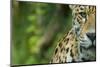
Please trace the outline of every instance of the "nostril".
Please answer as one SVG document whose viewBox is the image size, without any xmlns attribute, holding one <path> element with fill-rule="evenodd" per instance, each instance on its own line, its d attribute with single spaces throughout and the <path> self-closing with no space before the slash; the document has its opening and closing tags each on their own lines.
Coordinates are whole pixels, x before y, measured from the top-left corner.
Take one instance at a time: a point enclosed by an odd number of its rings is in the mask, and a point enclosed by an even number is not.
<svg viewBox="0 0 100 67">
<path fill-rule="evenodd" d="M 86 33 L 87 37 L 93 42 L 95 40 L 96 36 L 96 34 L 94 33 Z"/>
</svg>

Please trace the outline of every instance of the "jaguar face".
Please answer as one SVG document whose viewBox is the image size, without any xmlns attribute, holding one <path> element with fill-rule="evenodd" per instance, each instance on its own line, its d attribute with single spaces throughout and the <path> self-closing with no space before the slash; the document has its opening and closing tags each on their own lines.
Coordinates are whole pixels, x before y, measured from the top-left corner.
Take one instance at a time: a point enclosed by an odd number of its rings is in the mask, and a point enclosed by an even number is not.
<svg viewBox="0 0 100 67">
<path fill-rule="evenodd" d="M 77 38 L 78 38 L 80 45 L 80 50 L 82 58 L 82 59 L 87 60 L 95 60 L 96 48 L 96 42 L 95 44 L 96 40 L 96 36 L 95 27 L 96 29 L 95 24 L 96 24 L 95 19 L 96 15 L 95 17 L 95 8 L 94 6 L 84 6 L 86 7 L 78 6 L 81 8 L 75 8 L 73 14 L 73 19 L 74 17 L 73 21 L 73 25 L 75 32 Z M 91 9 L 93 9 L 94 7 L 94 10 Z"/>
<path fill-rule="evenodd" d="M 85 48 L 95 47 L 96 46 L 95 43 L 96 39 L 95 26 L 95 16 L 96 15 L 92 14 L 88 16 L 88 19 L 83 26 L 81 30 L 80 37 L 80 41 L 81 45 L 79 46 L 83 46 Z"/>
<path fill-rule="evenodd" d="M 88 20 L 86 22 L 83 26 L 81 30 L 80 37 L 79 36 L 80 40 L 80 45 L 81 53 L 83 53 L 83 57 L 85 61 L 85 59 L 91 60 L 90 59 L 92 60 L 95 60 L 96 54 L 96 45 L 95 41 L 96 43 L 96 38 L 95 25 L 95 16 L 96 15 L 92 14 L 88 16 Z M 91 59 L 91 58 L 92 58 L 93 59 Z"/>
</svg>

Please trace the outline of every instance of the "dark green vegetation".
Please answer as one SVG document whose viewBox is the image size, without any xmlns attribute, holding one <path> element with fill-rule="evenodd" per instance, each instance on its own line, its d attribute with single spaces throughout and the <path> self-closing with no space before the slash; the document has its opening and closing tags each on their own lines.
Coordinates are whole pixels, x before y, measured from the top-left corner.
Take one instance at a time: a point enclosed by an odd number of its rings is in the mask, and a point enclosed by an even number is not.
<svg viewBox="0 0 100 67">
<path fill-rule="evenodd" d="M 11 21 L 12 26 L 11 28 L 12 32 L 11 46 L 12 47 L 11 52 L 11 59 L 12 65 L 24 64 L 44 64 L 49 63 L 50 60 L 52 56 L 54 49 L 59 41 L 65 34 L 67 32 L 71 29 L 71 11 L 68 6 L 69 5 L 61 4 L 57 4 L 45 3 L 27 2 L 19 2 L 13 1 L 12 6 L 12 23 Z"/>
</svg>

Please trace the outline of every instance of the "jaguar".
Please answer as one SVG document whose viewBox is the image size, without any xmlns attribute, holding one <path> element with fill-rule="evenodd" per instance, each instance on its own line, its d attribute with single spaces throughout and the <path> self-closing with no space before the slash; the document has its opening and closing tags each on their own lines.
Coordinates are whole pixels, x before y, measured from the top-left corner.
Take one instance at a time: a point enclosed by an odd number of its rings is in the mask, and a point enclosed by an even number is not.
<svg viewBox="0 0 100 67">
<path fill-rule="evenodd" d="M 50 59 L 50 63 L 64 63 L 75 62 L 79 62 L 83 61 L 81 62 L 88 61 L 95 61 L 96 59 L 96 26 L 95 28 L 96 24 L 96 6 L 88 5 L 69 5 L 70 10 L 71 8 L 72 14 L 72 28 L 68 31 L 70 32 L 66 32 L 64 37 L 60 39 L 60 40 L 57 45 L 55 49 L 51 60 Z"/>
</svg>

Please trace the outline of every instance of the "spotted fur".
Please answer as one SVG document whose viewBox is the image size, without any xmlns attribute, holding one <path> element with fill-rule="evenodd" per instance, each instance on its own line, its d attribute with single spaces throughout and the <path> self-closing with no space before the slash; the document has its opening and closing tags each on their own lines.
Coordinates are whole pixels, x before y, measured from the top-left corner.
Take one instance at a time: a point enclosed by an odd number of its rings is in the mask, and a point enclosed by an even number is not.
<svg viewBox="0 0 100 67">
<path fill-rule="evenodd" d="M 96 8 L 95 6 L 91 6 L 75 5 L 70 5 L 69 7 L 71 8 L 72 12 L 72 22 L 73 24 L 71 30 L 63 37 L 61 41 L 60 41 L 55 49 L 53 56 L 50 62 L 51 63 L 63 63 L 72 62 L 87 61 L 91 61 L 96 60 L 96 46 L 95 41 L 96 43 L 95 27 L 95 14 Z"/>
</svg>

